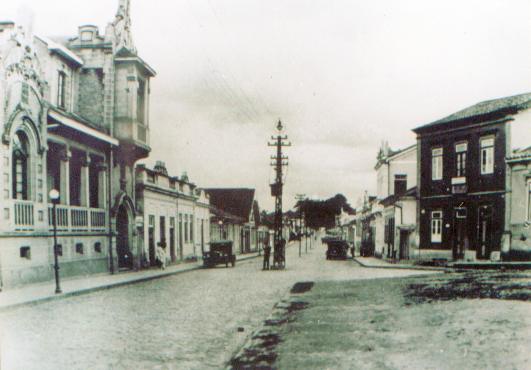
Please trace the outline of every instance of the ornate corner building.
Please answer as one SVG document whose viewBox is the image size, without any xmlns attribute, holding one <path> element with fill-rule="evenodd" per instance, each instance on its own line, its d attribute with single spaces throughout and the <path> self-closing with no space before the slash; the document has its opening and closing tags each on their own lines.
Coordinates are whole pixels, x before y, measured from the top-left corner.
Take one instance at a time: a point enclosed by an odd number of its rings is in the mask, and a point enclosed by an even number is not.
<svg viewBox="0 0 531 370">
<path fill-rule="evenodd" d="M 50 39 L 28 34 L 25 29 L 11 22 L 0 23 L 0 131 L 0 285 L 8 287 L 53 279 L 53 207 L 48 193 L 54 188 L 59 192 L 56 216 L 61 277 L 135 268 L 140 265 L 141 243 L 139 233 L 142 223 L 137 221 L 135 198 L 135 163 L 149 154 L 149 105 L 150 79 L 155 76 L 154 70 L 138 56 L 131 35 L 130 0 L 120 0 L 117 14 L 102 35 L 95 25 L 80 26 L 75 37 Z"/>
</svg>

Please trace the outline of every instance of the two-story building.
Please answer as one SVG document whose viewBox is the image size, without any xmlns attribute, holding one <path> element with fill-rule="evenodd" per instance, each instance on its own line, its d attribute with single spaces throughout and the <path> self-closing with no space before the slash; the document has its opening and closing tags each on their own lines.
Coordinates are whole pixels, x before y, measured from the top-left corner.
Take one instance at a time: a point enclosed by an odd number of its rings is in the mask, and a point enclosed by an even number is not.
<svg viewBox="0 0 531 370">
<path fill-rule="evenodd" d="M 138 239 L 136 235 L 134 191 L 134 163 L 149 154 L 149 80 L 156 74 L 138 55 L 132 41 L 128 1 L 120 0 L 117 15 L 102 35 L 96 26 L 81 26 L 73 37 L 51 39 L 32 35 L 25 29 L 10 22 L 0 23 L 0 127 L 2 142 L 0 149 L 0 171 L 2 175 L 0 187 L 0 284 L 6 287 L 51 279 L 53 275 L 53 210 L 49 193 L 53 188 L 59 192 L 56 219 L 58 235 L 57 251 L 62 276 L 131 268 L 139 262 Z"/>
<path fill-rule="evenodd" d="M 499 259 L 502 244 L 510 244 L 510 210 L 506 203 L 511 194 L 508 169 L 506 159 L 523 141 L 529 143 L 531 128 L 529 109 L 531 102 L 531 93 L 482 102 L 429 124 L 416 128 L 419 175 L 418 184 L 420 200 L 419 207 L 420 255 L 425 258 L 466 259 Z"/>
<path fill-rule="evenodd" d="M 137 208 L 143 219 L 143 227 L 140 232 L 143 245 L 141 252 L 145 266 L 156 264 L 156 247 L 160 245 L 165 248 L 168 259 L 171 263 L 201 257 L 203 251 L 209 250 L 210 236 L 210 206 L 208 197 L 204 191 L 189 181 L 188 177 L 185 173 L 182 177 L 169 176 L 164 162 L 158 161 L 153 169 L 148 168 L 144 165 L 138 165 L 136 169 L 136 200 Z"/>
<path fill-rule="evenodd" d="M 377 198 L 382 209 L 376 217 L 376 255 L 396 259 L 408 259 L 415 245 L 417 230 L 416 224 L 417 210 L 416 188 L 417 180 L 417 149 L 415 145 L 396 151 L 391 150 L 385 141 L 378 153 L 375 169 L 377 173 Z"/>
</svg>

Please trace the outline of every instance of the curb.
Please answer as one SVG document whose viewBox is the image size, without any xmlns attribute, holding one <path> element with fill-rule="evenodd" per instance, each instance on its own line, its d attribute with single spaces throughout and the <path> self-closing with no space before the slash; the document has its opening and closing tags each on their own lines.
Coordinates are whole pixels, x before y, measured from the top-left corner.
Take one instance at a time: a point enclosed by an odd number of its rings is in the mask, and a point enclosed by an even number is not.
<svg viewBox="0 0 531 370">
<path fill-rule="evenodd" d="M 145 276 L 131 279 L 132 280 L 121 281 L 83 289 L 67 292 L 59 294 L 36 299 L 5 306 L 0 308 L 0 312 L 5 312 L 25 306 L 31 306 L 52 301 L 64 299 L 72 297 L 115 288 L 163 278 L 201 269 L 205 268 L 201 265 L 197 265 L 192 267 L 176 271 L 170 271 L 149 276 Z M 250 256 L 246 256 L 236 260 L 236 262 L 249 260 L 254 258 L 261 257 L 258 255 L 254 255 Z"/>
<path fill-rule="evenodd" d="M 454 269 L 442 267 L 437 267 L 415 266 L 396 265 L 382 266 L 377 266 L 364 263 L 354 257 L 353 260 L 361 266 L 365 268 L 369 268 L 390 269 L 414 270 L 427 271 L 433 271 L 446 272 L 455 271 Z"/>
</svg>

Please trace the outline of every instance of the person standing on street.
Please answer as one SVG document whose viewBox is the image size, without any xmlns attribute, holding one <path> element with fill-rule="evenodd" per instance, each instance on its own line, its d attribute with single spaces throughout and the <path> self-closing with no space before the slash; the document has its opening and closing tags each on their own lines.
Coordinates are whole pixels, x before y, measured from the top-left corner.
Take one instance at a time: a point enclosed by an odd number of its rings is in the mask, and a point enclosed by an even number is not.
<svg viewBox="0 0 531 370">
<path fill-rule="evenodd" d="M 264 255 L 263 266 L 263 270 L 269 270 L 270 268 L 270 256 L 271 248 L 269 242 L 265 245 L 264 250 Z"/>
<path fill-rule="evenodd" d="M 158 262 L 161 269 L 164 270 L 166 266 L 166 258 L 165 243 L 161 242 L 159 242 L 156 251 L 156 258 Z"/>
</svg>

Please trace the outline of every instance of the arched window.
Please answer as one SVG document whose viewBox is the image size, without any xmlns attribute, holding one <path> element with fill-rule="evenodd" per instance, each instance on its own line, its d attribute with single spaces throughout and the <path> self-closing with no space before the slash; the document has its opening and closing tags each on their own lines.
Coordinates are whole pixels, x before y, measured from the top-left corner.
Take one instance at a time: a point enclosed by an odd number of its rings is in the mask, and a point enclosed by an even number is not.
<svg viewBox="0 0 531 370">
<path fill-rule="evenodd" d="M 12 194 L 14 199 L 28 200 L 29 195 L 29 185 L 28 181 L 29 169 L 29 151 L 28 138 L 22 131 L 18 131 L 13 138 L 12 147 Z"/>
</svg>

